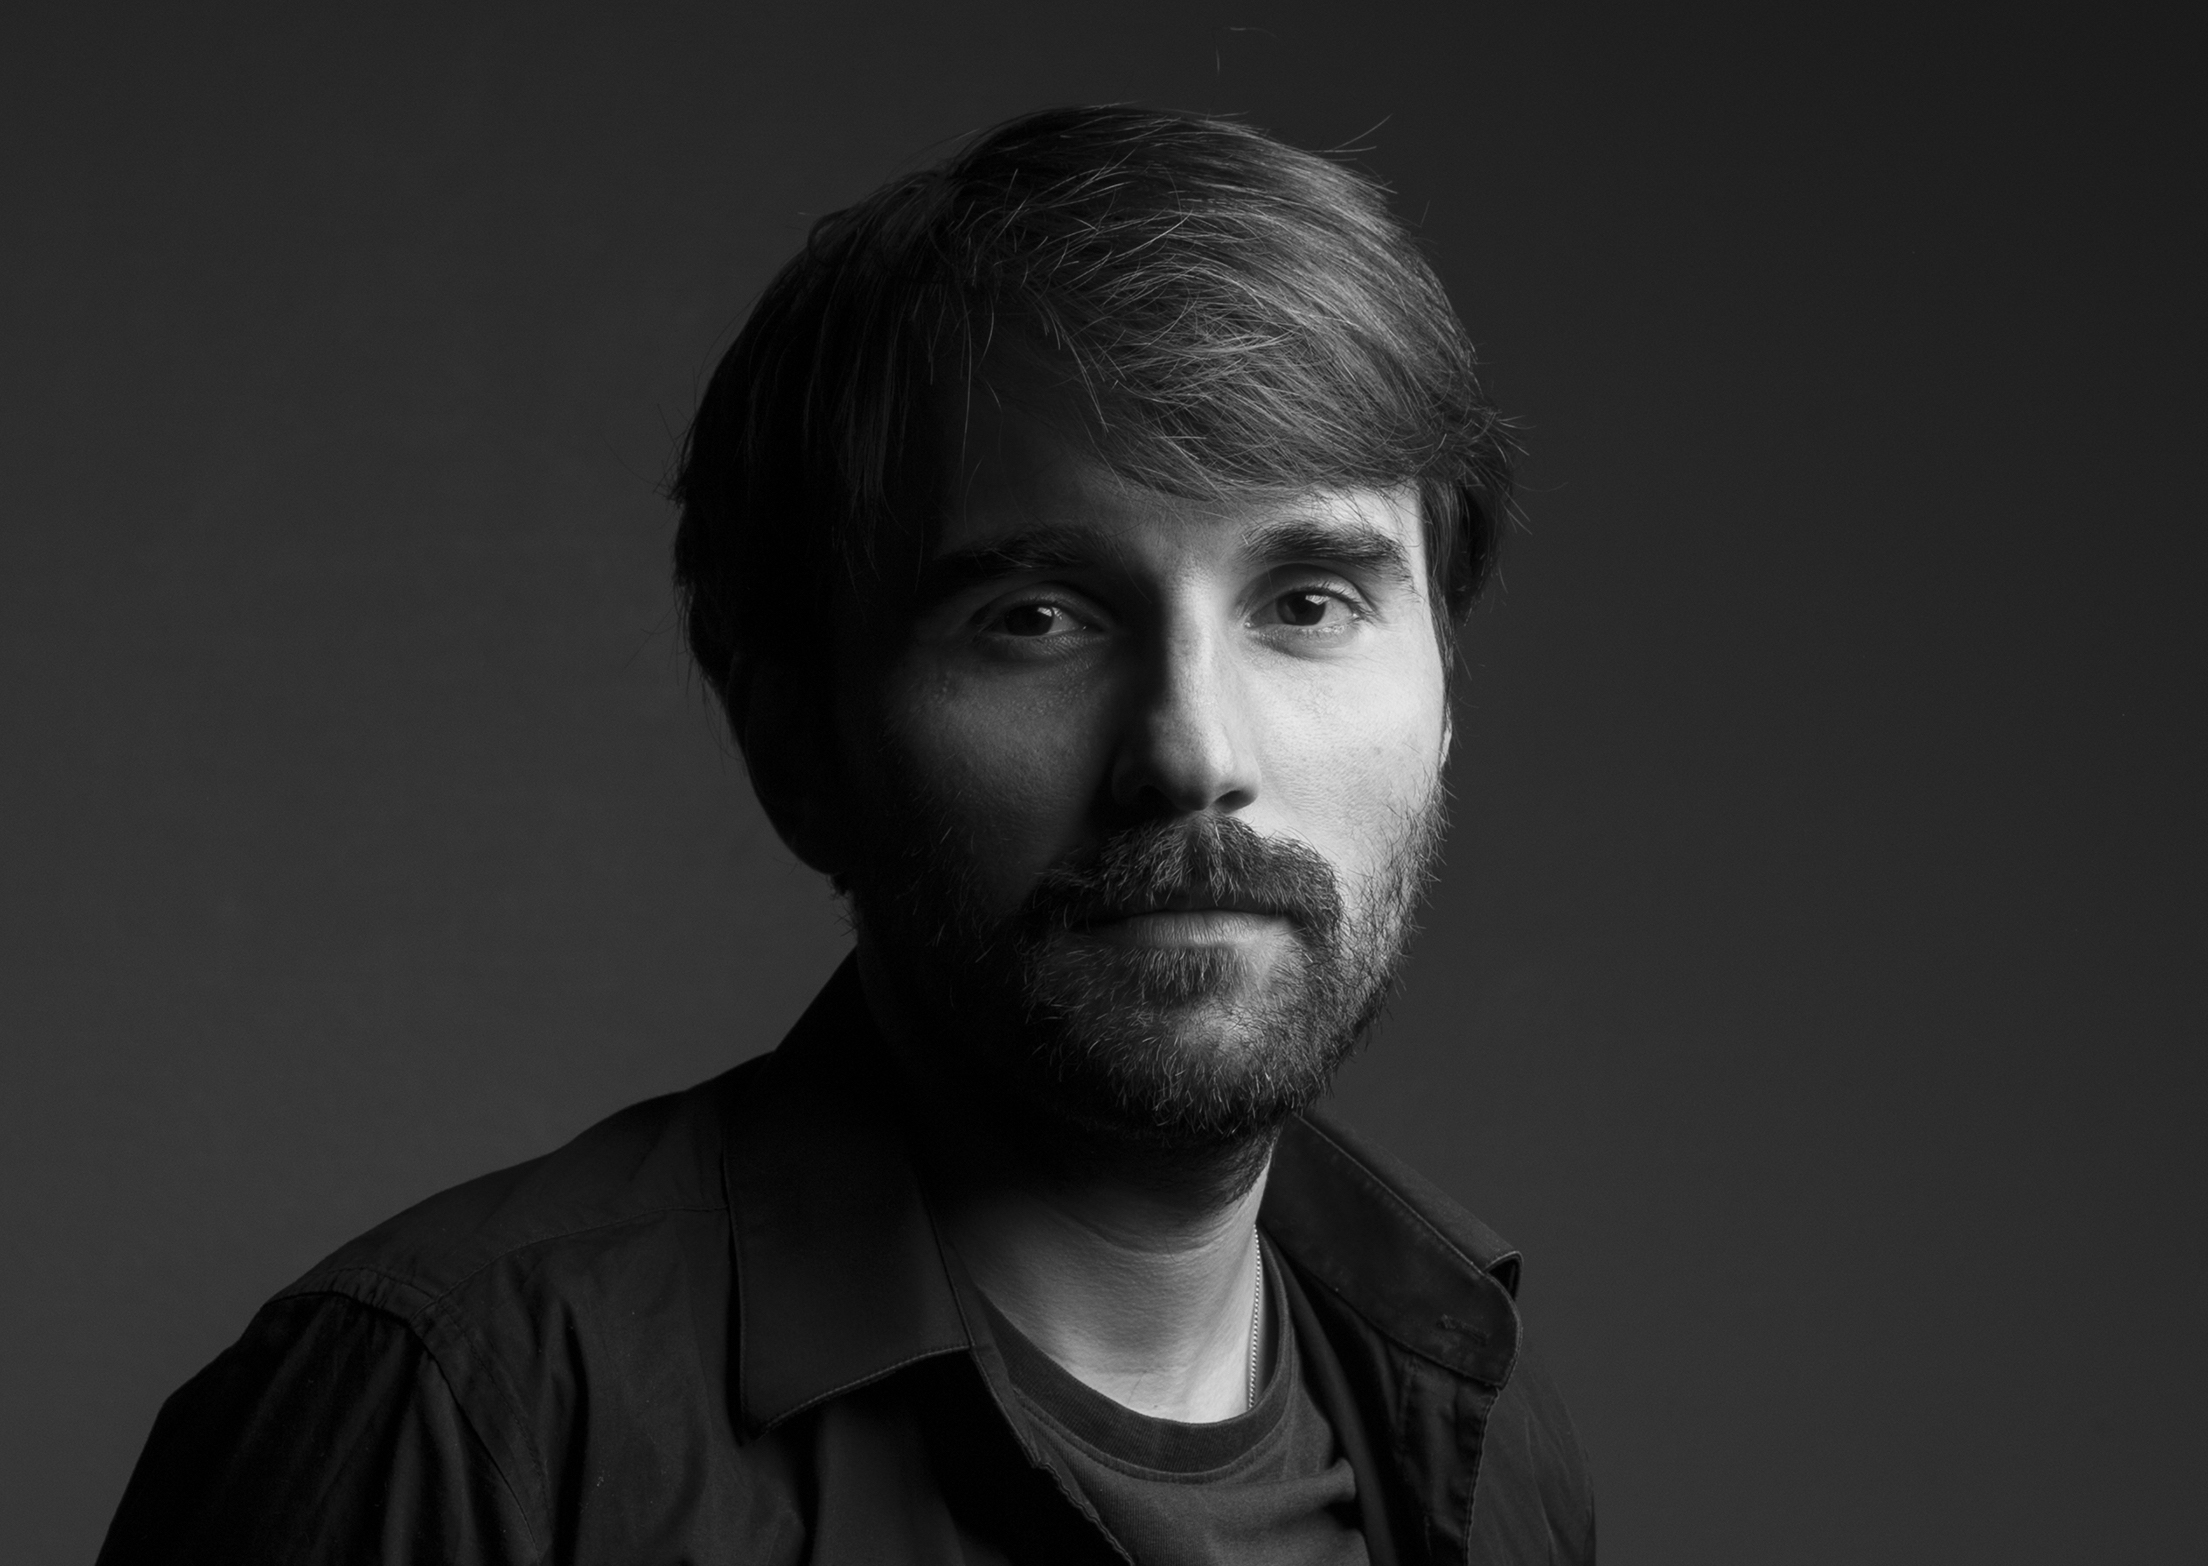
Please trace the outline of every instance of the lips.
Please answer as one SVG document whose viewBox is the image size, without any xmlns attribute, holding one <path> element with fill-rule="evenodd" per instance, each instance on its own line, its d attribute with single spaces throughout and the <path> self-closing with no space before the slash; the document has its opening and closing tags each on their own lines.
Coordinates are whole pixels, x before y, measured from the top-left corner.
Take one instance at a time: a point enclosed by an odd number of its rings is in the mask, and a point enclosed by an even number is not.
<svg viewBox="0 0 2208 1566">
<path fill-rule="evenodd" d="M 1247 897 L 1222 897 L 1212 892 L 1187 889 L 1148 898 L 1139 903 L 1120 908 L 1100 911 L 1092 917 L 1098 922 L 1157 914 L 1232 913 L 1266 917 L 1289 917 L 1288 910 L 1271 901 Z"/>
</svg>

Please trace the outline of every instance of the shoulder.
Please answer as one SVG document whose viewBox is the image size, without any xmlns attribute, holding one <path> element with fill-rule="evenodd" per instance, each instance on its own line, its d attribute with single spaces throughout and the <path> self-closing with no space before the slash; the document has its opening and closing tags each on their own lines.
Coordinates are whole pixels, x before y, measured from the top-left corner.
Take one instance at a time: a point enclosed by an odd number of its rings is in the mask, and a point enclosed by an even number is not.
<svg viewBox="0 0 2208 1566">
<path fill-rule="evenodd" d="M 401 1321 L 346 1299 L 322 1294 L 279 1300 L 259 1312 L 239 1340 L 165 1401 L 110 1525 L 100 1566 L 139 1566 L 195 1560 L 317 1562 L 347 1559 L 367 1539 L 428 1534 L 441 1541 L 443 1558 L 483 1566 L 537 1559 L 537 1465 L 495 1424 L 480 1429 L 448 1389 L 435 1363 Z"/>
<path fill-rule="evenodd" d="M 384 1424 L 447 1421 L 460 1435 L 436 1448 L 449 1474 L 494 1473 L 530 1532 L 541 1530 L 578 1450 L 603 1472 L 638 1475 L 705 1494 L 734 1481 L 723 1395 L 736 1286 L 722 1160 L 730 1126 L 770 1073 L 763 1056 L 694 1089 L 627 1107 L 550 1154 L 437 1193 L 342 1247 L 266 1304 L 215 1378 L 238 1383 L 213 1419 L 196 1399 L 178 1410 L 178 1430 L 330 1423 L 329 1404 L 369 1406 Z M 324 1466 L 344 1443 L 324 1443 Z M 262 1475 L 239 1492 L 262 1493 Z"/>
<path fill-rule="evenodd" d="M 438 1560 L 534 1560 L 563 1527 L 557 1501 L 583 1485 L 608 1485 L 622 1497 L 600 1524 L 650 1515 L 678 1533 L 738 1516 L 781 1529 L 790 1486 L 770 1479 L 786 1456 L 766 1442 L 739 1450 L 729 1399 L 738 1292 L 726 1168 L 787 1114 L 787 1074 L 770 1053 L 689 1091 L 629 1106 L 547 1155 L 437 1193 L 341 1247 L 262 1307 L 237 1343 L 168 1401 L 136 1471 L 108 1558 L 116 1562 L 183 1559 L 320 1560 L 340 1545 L 417 1526 Z"/>
<path fill-rule="evenodd" d="M 686 1235 L 702 1243 L 727 1225 L 722 1156 L 731 1107 L 755 1091 L 767 1058 L 763 1056 L 688 1091 L 632 1104 L 547 1155 L 467 1181 L 414 1205 L 336 1250 L 276 1297 L 275 1303 L 333 1294 L 398 1318 L 422 1331 L 467 1297 L 532 1278 L 539 1289 L 584 1273 L 631 1267 L 654 1251 L 682 1251 Z"/>
</svg>

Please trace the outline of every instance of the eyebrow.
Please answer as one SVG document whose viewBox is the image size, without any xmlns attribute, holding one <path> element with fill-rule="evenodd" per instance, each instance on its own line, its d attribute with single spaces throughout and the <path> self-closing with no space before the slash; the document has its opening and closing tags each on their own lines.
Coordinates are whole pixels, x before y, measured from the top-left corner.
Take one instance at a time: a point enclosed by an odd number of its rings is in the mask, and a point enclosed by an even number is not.
<svg viewBox="0 0 2208 1566">
<path fill-rule="evenodd" d="M 939 603 L 969 589 L 1009 577 L 1085 569 L 1110 560 L 1122 552 L 1117 543 L 1098 530 L 1081 527 L 1024 532 L 939 555 L 924 563 L 915 594 L 922 605 Z"/>
<path fill-rule="evenodd" d="M 1022 532 L 943 554 L 928 561 L 921 570 L 916 596 L 921 605 L 936 604 L 973 588 L 1011 577 L 1090 569 L 1113 562 L 1125 554 L 1119 539 L 1098 529 L 1074 527 Z M 1274 566 L 1303 561 L 1389 578 L 1408 586 L 1415 576 L 1408 552 L 1398 540 L 1368 522 L 1325 522 L 1293 517 L 1251 528 L 1241 540 L 1242 553 L 1260 564 Z"/>
<path fill-rule="evenodd" d="M 1388 577 L 1407 586 L 1415 579 L 1409 554 L 1399 539 L 1365 521 L 1323 523 L 1295 517 L 1252 529 L 1244 538 L 1245 553 L 1274 565 L 1301 561 L 1338 566 L 1350 571 Z"/>
</svg>

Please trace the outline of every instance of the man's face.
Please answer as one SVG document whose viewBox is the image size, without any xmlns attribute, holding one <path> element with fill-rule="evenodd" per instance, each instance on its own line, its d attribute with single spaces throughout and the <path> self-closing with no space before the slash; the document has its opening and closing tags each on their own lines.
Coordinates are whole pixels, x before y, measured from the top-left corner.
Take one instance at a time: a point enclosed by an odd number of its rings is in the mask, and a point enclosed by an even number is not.
<svg viewBox="0 0 2208 1566">
<path fill-rule="evenodd" d="M 908 1021 L 990 1079 L 1094 1128 L 1188 1146 L 1247 1138 L 1315 1099 L 1382 1000 L 1439 836 L 1447 712 L 1417 505 L 1407 493 L 1348 490 L 1190 501 L 1128 486 L 1043 419 L 977 395 L 962 437 L 963 467 L 913 599 L 870 638 L 857 700 L 839 704 L 845 774 L 856 779 L 852 889 L 860 923 Z"/>
</svg>

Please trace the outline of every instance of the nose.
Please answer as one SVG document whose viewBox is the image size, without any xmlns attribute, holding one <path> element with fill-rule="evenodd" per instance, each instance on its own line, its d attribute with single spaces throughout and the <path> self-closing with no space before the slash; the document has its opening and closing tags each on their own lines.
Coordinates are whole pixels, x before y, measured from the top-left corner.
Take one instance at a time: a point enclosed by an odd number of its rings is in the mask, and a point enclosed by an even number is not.
<svg viewBox="0 0 2208 1566">
<path fill-rule="evenodd" d="M 1122 810 L 1141 817 L 1239 811 L 1255 801 L 1259 786 L 1251 715 L 1231 650 L 1221 638 L 1190 626 L 1162 635 L 1125 714 L 1110 782 L 1113 799 Z"/>
</svg>

